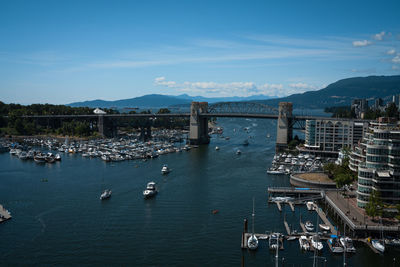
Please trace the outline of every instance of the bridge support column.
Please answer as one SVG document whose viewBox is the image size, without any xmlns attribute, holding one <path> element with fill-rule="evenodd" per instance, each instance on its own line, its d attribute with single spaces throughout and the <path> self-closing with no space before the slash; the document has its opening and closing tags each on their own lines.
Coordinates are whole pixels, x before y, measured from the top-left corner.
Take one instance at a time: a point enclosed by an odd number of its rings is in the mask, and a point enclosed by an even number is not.
<svg viewBox="0 0 400 267">
<path fill-rule="evenodd" d="M 287 148 L 288 147 L 288 143 L 292 140 L 293 129 L 292 128 L 292 113 L 293 107 L 292 103 L 288 102 L 280 102 L 279 105 L 279 114 L 277 122 L 277 130 L 276 147 L 276 151 L 280 151 Z"/>
<path fill-rule="evenodd" d="M 98 117 L 97 128 L 98 126 L 98 131 L 101 136 L 101 137 L 105 137 L 104 126 L 104 117 L 103 115 L 99 115 Z"/>
<path fill-rule="evenodd" d="M 190 127 L 189 138 L 189 143 L 193 145 L 206 144 L 210 143 L 210 138 L 208 134 L 208 118 L 200 116 L 201 113 L 208 113 L 208 102 L 192 102 L 191 105 Z"/>
</svg>

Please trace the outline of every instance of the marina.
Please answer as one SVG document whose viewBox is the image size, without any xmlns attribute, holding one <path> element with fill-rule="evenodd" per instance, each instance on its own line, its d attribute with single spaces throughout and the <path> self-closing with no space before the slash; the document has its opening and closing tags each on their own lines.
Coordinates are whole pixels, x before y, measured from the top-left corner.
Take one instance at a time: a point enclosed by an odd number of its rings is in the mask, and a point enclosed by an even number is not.
<svg viewBox="0 0 400 267">
<path fill-rule="evenodd" d="M 279 251 L 279 259 L 285 258 L 285 266 L 309 266 L 311 253 L 300 251 L 298 240 L 302 231 L 299 222 L 313 221 L 315 227 L 317 211 L 307 211 L 305 202 L 313 201 L 325 212 L 325 207 L 316 201 L 324 199 L 324 193 L 314 188 L 304 189 L 290 186 L 289 176 L 268 175 L 264 168 L 273 157 L 270 152 L 274 147 L 274 132 L 269 140 L 265 138 L 265 133 L 276 126 L 258 123 L 260 129 L 249 126 L 249 130 L 254 136 L 246 147 L 242 145 L 246 132 L 237 130 L 246 122 L 228 119 L 221 122 L 225 133 L 230 132 L 230 141 L 215 134 L 211 140 L 212 144 L 191 149 L 183 153 L 169 153 L 153 158 L 107 162 L 99 158 L 83 157 L 81 152 L 70 153 L 53 150 L 53 154 L 60 153 L 62 161 L 51 164 L 38 164 L 34 161 L 22 160 L 8 152 L 0 154 L 2 170 L 2 204 L 13 213 L 13 220 L 1 225 L 3 238 L 16 241 L 6 244 L 0 244 L 0 252 L 9 256 L 0 258 L 9 265 L 22 265 L 32 261 L 54 266 L 59 264 L 58 259 L 48 255 L 59 255 L 59 249 L 70 251 L 82 258 L 88 253 L 102 253 L 89 261 L 93 265 L 100 265 L 108 259 L 108 253 L 117 256 L 114 263 L 119 265 L 136 260 L 138 265 L 146 265 L 147 260 L 137 259 L 132 251 L 160 251 L 151 258 L 156 265 L 177 266 L 182 260 L 194 264 L 220 266 L 234 266 L 242 257 L 245 265 L 264 265 L 275 260 L 275 252 L 269 249 L 269 234 L 274 233 L 283 233 L 282 245 L 284 249 Z M 237 249 L 244 217 L 251 219 L 253 194 L 255 198 L 255 209 L 254 232 L 259 244 L 257 250 Z M 383 258 L 373 252 L 361 239 L 355 238 L 357 252 L 347 260 L 352 267 L 363 261 L 361 257 L 379 265 Z M 342 262 L 329 249 L 325 241 L 329 236 L 320 236 L 324 246 L 321 256 L 327 258 L 328 266 Z M 155 181 L 158 192 L 156 197 L 144 199 L 143 192 L 150 181 Z M 112 197 L 100 202 L 99 197 L 106 188 L 112 190 Z M 121 244 L 116 250 L 104 243 L 98 243 L 99 239 Z M 384 258 L 393 259 L 396 249 L 386 249 Z M 64 255 L 62 260 L 75 264 L 79 264 L 75 257 Z M 172 249 L 165 246 L 165 239 L 175 238 L 175 245 Z M 172 170 L 168 175 L 162 175 L 161 170 L 165 163 Z M 243 236 L 246 244 L 239 244 L 245 248 L 251 231 Z M 37 149 L 49 151 L 47 145 L 38 145 Z M 278 211 L 274 201 L 280 201 L 282 212 Z M 16 244 L 28 239 L 22 249 Z M 239 158 L 235 153 L 237 148 L 243 152 Z M 79 148 L 80 142 L 69 140 Z M 172 231 L 179 225 L 179 234 Z M 120 139 L 112 141 L 116 146 Z M 159 231 L 164 233 L 160 239 Z M 326 224 L 321 217 L 320 222 Z"/>
</svg>

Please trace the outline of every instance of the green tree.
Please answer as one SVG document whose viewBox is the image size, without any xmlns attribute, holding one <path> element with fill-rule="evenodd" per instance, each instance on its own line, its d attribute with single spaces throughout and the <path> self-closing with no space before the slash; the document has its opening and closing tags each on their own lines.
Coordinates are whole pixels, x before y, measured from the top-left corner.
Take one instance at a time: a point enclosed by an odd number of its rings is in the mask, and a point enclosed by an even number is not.
<svg viewBox="0 0 400 267">
<path fill-rule="evenodd" d="M 393 117 L 397 118 L 399 117 L 399 113 L 397 107 L 395 103 L 390 103 L 388 107 L 386 108 L 385 115 L 387 117 Z"/>
<path fill-rule="evenodd" d="M 374 218 L 377 216 L 382 216 L 383 210 L 383 205 L 382 201 L 380 197 L 380 193 L 378 191 L 372 190 L 371 194 L 369 198 L 369 201 L 366 206 L 365 210 L 367 215 L 370 216 Z"/>
</svg>

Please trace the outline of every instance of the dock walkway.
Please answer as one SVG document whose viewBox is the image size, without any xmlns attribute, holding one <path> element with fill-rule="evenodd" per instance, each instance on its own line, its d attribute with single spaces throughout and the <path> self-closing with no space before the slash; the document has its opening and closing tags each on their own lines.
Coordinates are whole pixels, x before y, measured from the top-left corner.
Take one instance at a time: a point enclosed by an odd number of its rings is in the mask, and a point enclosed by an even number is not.
<svg viewBox="0 0 400 267">
<path fill-rule="evenodd" d="M 324 223 L 330 227 L 330 230 L 333 235 L 337 235 L 337 231 L 336 229 L 330 222 L 327 218 L 325 213 L 323 212 L 321 208 L 319 208 L 317 204 L 314 203 L 315 209 L 317 213 Z"/>
</svg>

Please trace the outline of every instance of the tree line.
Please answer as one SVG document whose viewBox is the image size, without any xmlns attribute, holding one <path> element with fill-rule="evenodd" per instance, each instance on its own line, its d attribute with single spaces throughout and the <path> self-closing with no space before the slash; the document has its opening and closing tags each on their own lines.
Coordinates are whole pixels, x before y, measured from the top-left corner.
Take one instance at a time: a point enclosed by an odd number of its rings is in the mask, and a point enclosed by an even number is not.
<svg viewBox="0 0 400 267">
<path fill-rule="evenodd" d="M 37 135 L 41 134 L 54 135 L 65 135 L 82 137 L 97 136 L 98 129 L 96 119 L 91 120 L 73 119 L 53 120 L 39 119 L 23 118 L 23 116 L 38 115 L 89 115 L 93 114 L 94 109 L 87 107 L 73 107 L 62 105 L 40 104 L 25 105 L 15 104 L 6 104 L 0 101 L 0 136 L 9 135 Z M 187 119 L 177 118 L 161 118 L 151 121 L 145 118 L 131 118 L 130 128 L 136 128 L 145 125 L 153 127 L 162 127 L 166 128 L 177 127 L 184 127 L 188 125 Z M 119 114 L 118 110 L 109 109 L 105 108 L 104 111 L 108 114 Z M 156 113 L 161 114 L 170 113 L 169 109 L 163 108 Z M 145 114 L 153 114 L 149 109 L 139 112 Z M 128 113 L 134 114 L 137 111 L 132 111 Z"/>
</svg>

